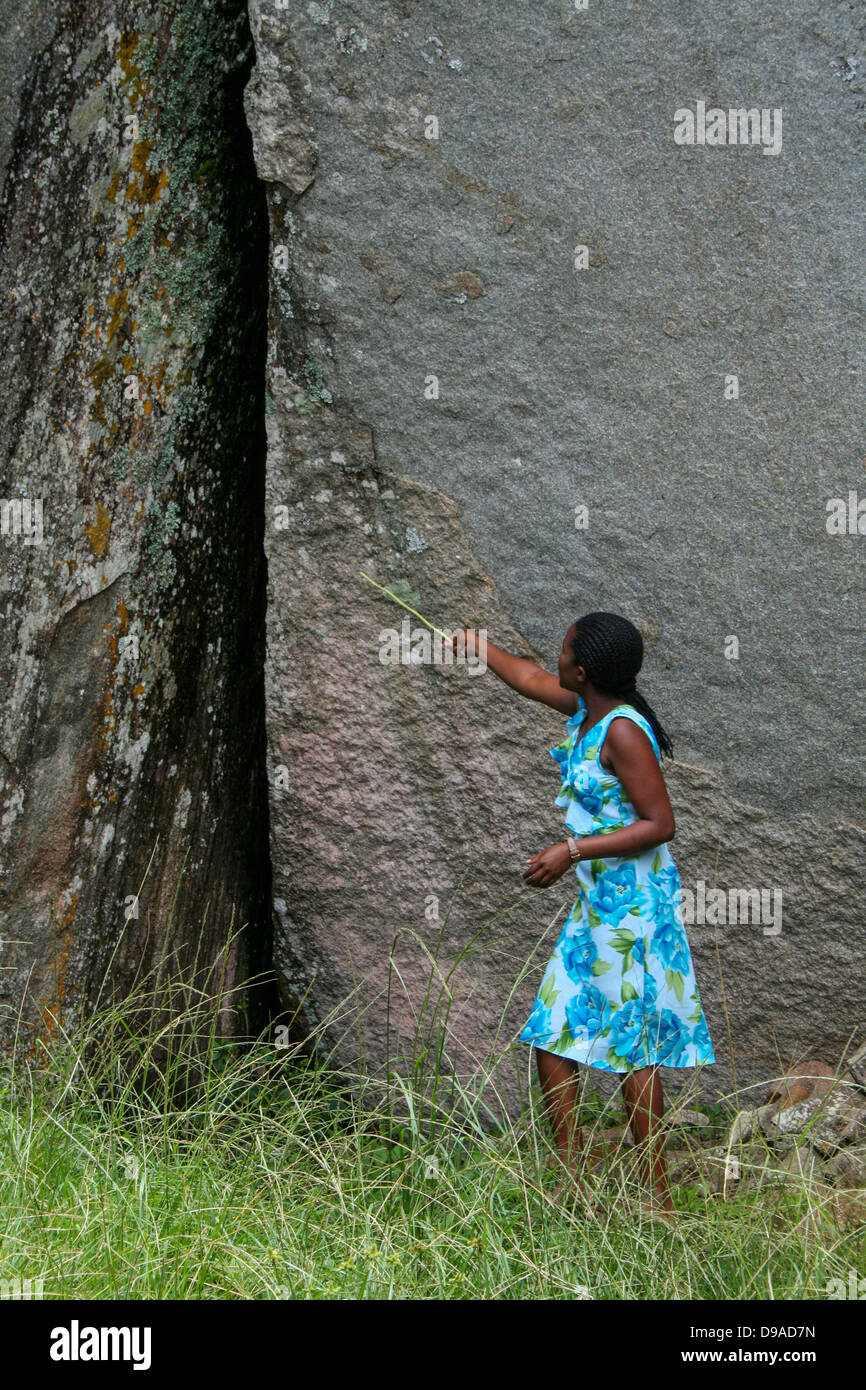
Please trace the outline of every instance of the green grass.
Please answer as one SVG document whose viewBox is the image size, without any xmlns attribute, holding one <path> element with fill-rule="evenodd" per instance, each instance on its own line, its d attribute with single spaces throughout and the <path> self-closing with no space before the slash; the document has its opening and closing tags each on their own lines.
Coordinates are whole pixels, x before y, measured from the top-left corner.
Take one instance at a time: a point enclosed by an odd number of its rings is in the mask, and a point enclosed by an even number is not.
<svg viewBox="0 0 866 1390">
<path fill-rule="evenodd" d="M 673 1189 L 682 1224 L 675 1230 L 611 1210 L 604 1218 L 583 1218 L 550 1203 L 549 1191 L 558 1174 L 544 1164 L 552 1150 L 539 1095 L 532 1084 L 518 1120 L 498 1115 L 459 1083 L 447 1057 L 447 1008 L 421 1019 L 408 1064 L 349 1075 L 320 1060 L 307 1038 L 279 1048 L 267 1037 L 238 1044 L 220 1036 L 228 999 L 220 992 L 173 981 L 101 1008 L 76 1034 L 42 1047 L 37 1064 L 7 1063 L 0 1077 L 0 1279 L 43 1280 L 43 1297 L 61 1299 L 665 1299 L 825 1299 L 827 1281 L 864 1269 L 864 1229 L 811 1231 L 800 1219 L 821 1200 L 808 1184 L 736 1192 L 725 1200 L 691 1185 Z M 599 1178 L 599 1191 L 609 1198 L 637 1191 L 626 1150 Z M 592 1132 L 624 1119 L 601 1096 L 585 1092 L 581 1121 Z M 724 1130 L 726 1111 L 709 1107 L 717 1132 Z M 439 988 L 427 1000 L 451 997 Z"/>
</svg>

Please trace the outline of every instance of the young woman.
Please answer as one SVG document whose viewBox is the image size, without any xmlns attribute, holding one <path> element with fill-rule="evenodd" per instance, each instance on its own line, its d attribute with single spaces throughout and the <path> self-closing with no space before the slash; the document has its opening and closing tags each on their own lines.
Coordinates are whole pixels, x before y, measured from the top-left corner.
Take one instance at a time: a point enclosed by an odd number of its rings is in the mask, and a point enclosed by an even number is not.
<svg viewBox="0 0 866 1390">
<path fill-rule="evenodd" d="M 577 1116 L 579 1062 L 621 1075 L 628 1120 L 650 1197 L 646 1208 L 663 1217 L 673 1211 L 660 1126 L 665 1107 L 658 1067 L 694 1067 L 715 1062 L 679 906 L 680 877 L 667 846 L 676 830 L 661 767 L 661 752 L 672 755 L 672 745 L 653 710 L 637 691 L 635 679 L 643 660 L 643 642 L 636 627 L 620 615 L 595 611 L 577 620 L 566 632 L 558 662 L 558 677 L 487 642 L 486 664 L 515 691 L 569 715 L 566 740 L 550 751 L 560 766 L 562 785 L 555 804 L 564 808 L 569 839 L 550 846 L 526 862 L 523 879 L 539 889 L 553 883 L 574 867 L 580 889 L 549 961 L 531 1013 L 518 1039 L 535 1047 L 540 1082 L 559 1155 L 584 1196 L 583 1158 Z"/>
</svg>

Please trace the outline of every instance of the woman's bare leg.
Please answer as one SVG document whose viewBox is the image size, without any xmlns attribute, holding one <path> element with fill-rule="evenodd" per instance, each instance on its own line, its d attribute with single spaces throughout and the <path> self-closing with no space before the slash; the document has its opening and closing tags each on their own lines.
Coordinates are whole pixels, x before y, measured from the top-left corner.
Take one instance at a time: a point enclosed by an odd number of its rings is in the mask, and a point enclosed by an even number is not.
<svg viewBox="0 0 866 1390">
<path fill-rule="evenodd" d="M 661 1081 L 657 1067 L 653 1066 L 627 1073 L 623 1078 L 622 1085 L 629 1124 L 638 1155 L 642 1175 L 648 1191 L 662 1209 L 669 1211 L 675 1210 L 669 1188 L 662 1125 L 664 1113 L 664 1101 Z"/>
<path fill-rule="evenodd" d="M 558 1156 L 580 1186 L 583 1180 L 583 1150 L 578 1122 L 579 1078 L 579 1063 L 536 1048 L 536 1055 L 539 1078 Z"/>
</svg>

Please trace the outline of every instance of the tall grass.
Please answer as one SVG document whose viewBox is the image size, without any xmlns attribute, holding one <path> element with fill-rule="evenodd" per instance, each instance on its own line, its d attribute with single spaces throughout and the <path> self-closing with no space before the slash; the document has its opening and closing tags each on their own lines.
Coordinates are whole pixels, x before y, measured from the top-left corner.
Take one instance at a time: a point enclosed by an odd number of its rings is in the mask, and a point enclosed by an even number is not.
<svg viewBox="0 0 866 1390">
<path fill-rule="evenodd" d="M 129 998 L 101 1005 L 72 1035 L 43 1043 L 36 1063 L 7 1057 L 0 1082 L 0 1280 L 42 1281 L 42 1297 L 57 1299 L 672 1299 L 824 1299 L 828 1280 L 864 1268 L 864 1228 L 808 1219 L 827 1207 L 826 1194 L 808 1178 L 719 1194 L 696 1183 L 675 1186 L 680 1221 L 673 1230 L 620 1208 L 639 1191 L 628 1149 L 601 1145 L 602 1131 L 625 1117 L 585 1086 L 580 1116 L 586 1139 L 602 1156 L 594 1181 L 609 1210 L 595 1217 L 552 1203 L 549 1189 L 559 1175 L 536 1084 L 527 1084 L 519 1109 L 497 1100 L 500 1068 L 519 1051 L 515 1074 L 525 1076 L 529 1049 L 493 1029 L 490 1053 L 468 1074 L 453 1063 L 451 1012 L 456 972 L 472 955 L 471 944 L 452 961 L 441 959 L 444 928 L 429 954 L 429 986 L 415 1007 L 415 1036 L 381 1068 L 344 1068 L 323 1056 L 323 1033 L 334 1041 L 334 1017 L 306 1030 L 294 1019 L 287 1046 L 276 1046 L 273 1028 L 256 1039 L 226 1040 L 225 1014 L 258 980 L 225 990 L 225 959 L 192 979 L 160 973 L 139 981 Z M 387 1010 L 404 987 L 392 946 Z M 721 1137 L 727 1132 L 727 1106 L 707 1110 Z"/>
</svg>

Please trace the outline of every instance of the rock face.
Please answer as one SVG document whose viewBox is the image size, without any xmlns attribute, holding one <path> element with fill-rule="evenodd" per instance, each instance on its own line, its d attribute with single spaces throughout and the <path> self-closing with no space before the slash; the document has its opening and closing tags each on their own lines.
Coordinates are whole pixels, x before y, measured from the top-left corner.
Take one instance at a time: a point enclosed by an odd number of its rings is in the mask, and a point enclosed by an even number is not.
<svg viewBox="0 0 866 1390">
<path fill-rule="evenodd" d="M 571 899 L 568 879 L 539 894 L 519 878 L 526 857 L 564 834 L 551 748 L 565 720 L 467 667 L 382 661 L 387 636 L 407 615 L 360 576 L 393 589 L 438 627 L 477 626 L 498 644 L 553 668 L 564 630 L 584 611 L 613 608 L 637 621 L 647 641 L 644 689 L 672 736 L 678 760 L 666 768 L 678 829 L 673 851 L 696 914 L 686 921 L 718 1063 L 700 1078 L 711 1096 L 777 1073 L 802 1054 L 832 1062 L 860 1028 L 863 701 L 859 693 L 861 444 L 863 29 L 842 0 L 820 7 L 795 0 L 773 24 L 742 0 L 707 21 L 682 5 L 648 28 L 635 7 L 440 3 L 251 0 L 156 0 L 31 7 L 11 0 L 0 23 L 0 234 L 3 595 L 0 874 L 3 1027 L 33 1047 L 93 1004 L 105 972 L 120 995 L 165 956 L 216 962 L 231 925 L 245 928 L 229 954 L 228 983 L 275 965 L 283 1007 L 342 1064 L 381 1073 L 409 1059 L 476 1088 L 485 1073 L 508 1103 L 533 1070 L 529 1048 L 514 1042 Z M 674 139 L 698 103 L 763 111 L 762 148 Z M 665 1072 L 670 1091 L 692 1084 L 691 1072 Z M 255 1023 L 253 1010 L 223 1019 L 226 1030 Z"/>
<path fill-rule="evenodd" d="M 84 5 L 7 5 L 3 22 L 2 204 L 0 211 L 3 382 L 0 398 L 3 593 L 0 884 L 4 1041 L 26 1053 L 72 1026 L 100 995 L 122 994 L 156 967 L 204 970 L 220 961 L 231 930 L 239 932 L 225 959 L 227 985 L 267 966 L 270 958 L 262 671 L 264 640 L 263 496 L 267 219 L 241 103 L 252 54 L 246 11 L 238 2 L 107 4 L 92 0 Z M 241 1009 L 221 1025 L 232 1030 L 256 1011 Z"/>
<path fill-rule="evenodd" d="M 359 570 L 398 592 L 439 627 L 482 626 L 494 642 L 552 665 L 569 622 L 595 607 L 624 612 L 644 630 L 646 690 L 670 732 L 678 759 L 667 775 L 679 827 L 672 850 L 696 905 L 689 933 L 718 1062 L 701 1077 L 710 1094 L 775 1074 L 803 1051 L 834 1059 L 861 1020 L 863 812 L 858 791 L 864 730 L 858 666 L 863 534 L 831 534 L 834 500 L 864 489 L 861 417 L 862 180 L 864 36 L 846 5 L 795 6 L 774 26 L 743 2 L 708 22 L 677 6 L 648 29 L 633 6 L 595 7 L 383 3 L 253 4 L 256 65 L 244 96 L 259 174 L 267 185 L 271 233 L 266 538 L 269 571 L 267 712 L 277 963 L 287 1000 L 305 996 L 302 1015 L 348 1065 L 361 1044 L 373 1070 L 448 1019 L 444 1067 L 475 1076 L 492 1050 L 505 1056 L 496 1078 L 507 1093 L 530 1053 L 507 1038 L 523 1021 L 570 896 L 563 882 L 542 895 L 522 892 L 519 872 L 526 855 L 563 836 L 550 746 L 562 737 L 562 718 L 465 669 L 380 663 L 381 632 L 406 616 L 358 577 Z M 758 105 L 783 139 L 779 150 L 675 142 L 676 110 Z M 666 1086 L 681 1088 L 691 1073 L 665 1072 Z M 706 902 L 719 889 L 733 921 Z"/>
</svg>

